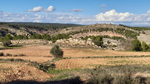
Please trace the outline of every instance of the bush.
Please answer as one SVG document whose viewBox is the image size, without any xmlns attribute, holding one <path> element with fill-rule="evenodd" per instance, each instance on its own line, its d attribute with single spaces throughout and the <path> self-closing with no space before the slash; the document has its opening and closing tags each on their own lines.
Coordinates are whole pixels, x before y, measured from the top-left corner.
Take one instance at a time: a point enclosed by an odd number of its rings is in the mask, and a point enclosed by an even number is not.
<svg viewBox="0 0 150 84">
<path fill-rule="evenodd" d="M 149 46 L 144 42 L 142 42 L 142 49 L 143 51 L 147 51 L 149 48 Z"/>
<path fill-rule="evenodd" d="M 78 75 L 77 77 L 69 79 L 68 82 L 68 84 L 83 84 L 83 83 Z"/>
<path fill-rule="evenodd" d="M 90 78 L 86 84 L 113 84 L 114 79 L 110 74 L 105 71 L 107 70 L 101 69 L 99 66 L 98 68 L 91 70 L 91 74 Z"/>
<path fill-rule="evenodd" d="M 4 56 L 4 53 L 2 52 L 1 51 L 0 56 Z"/>
<path fill-rule="evenodd" d="M 50 51 L 51 54 L 56 58 L 62 58 L 63 57 L 63 53 L 62 49 L 60 49 L 58 45 L 55 45 Z"/>
<path fill-rule="evenodd" d="M 130 72 L 125 72 L 123 76 L 121 76 L 117 77 L 115 81 L 114 80 L 114 84 L 135 84 L 135 79 L 131 77 L 133 76 L 132 73 L 133 72 L 128 71 Z M 136 84 L 138 84 L 137 82 Z"/>
<path fill-rule="evenodd" d="M 133 50 L 136 51 L 142 51 L 142 49 L 141 42 L 137 39 L 136 38 L 133 42 Z"/>
<path fill-rule="evenodd" d="M 95 76 L 91 77 L 87 83 L 88 84 L 113 84 L 113 82 L 114 78 L 110 75 L 104 74 L 97 74 L 97 76 Z"/>
<path fill-rule="evenodd" d="M 12 44 L 10 40 L 4 40 L 3 42 L 3 46 L 8 47 Z"/>
<path fill-rule="evenodd" d="M 12 56 L 12 54 L 7 53 L 6 56 Z"/>
</svg>

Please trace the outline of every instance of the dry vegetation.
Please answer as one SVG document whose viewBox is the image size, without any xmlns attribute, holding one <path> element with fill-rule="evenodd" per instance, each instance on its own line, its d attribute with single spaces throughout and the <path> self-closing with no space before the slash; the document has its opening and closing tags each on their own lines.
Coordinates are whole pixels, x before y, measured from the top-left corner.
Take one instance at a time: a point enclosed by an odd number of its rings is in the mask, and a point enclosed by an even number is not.
<svg viewBox="0 0 150 84">
<path fill-rule="evenodd" d="M 135 52 L 121 51 L 105 50 L 95 49 L 77 48 L 62 48 L 64 52 L 64 58 L 59 60 L 55 60 L 56 70 L 62 70 L 71 69 L 69 70 L 76 69 L 82 69 L 89 68 L 91 69 L 97 66 L 107 66 L 126 65 L 150 65 L 150 52 Z M 25 46 L 19 48 L 9 49 L 4 49 L 0 50 L 0 52 L 3 52 L 4 54 L 4 55 L 8 54 L 8 53 L 13 55 L 14 56 L 1 56 L 0 59 L 18 59 L 31 60 L 28 62 L 24 62 L 0 61 L 0 81 L 6 81 L 23 80 L 27 80 L 46 81 L 47 79 L 51 79 L 51 77 L 55 77 L 55 75 L 52 75 L 42 71 L 28 64 L 32 61 L 39 63 L 46 63 L 53 60 L 52 54 L 51 56 L 50 53 L 51 46 L 41 45 L 27 45 Z M 60 78 L 67 77 L 63 72 L 63 76 Z M 24 54 L 26 56 L 19 56 L 19 53 L 20 54 Z M 138 75 L 143 73 L 139 72 L 135 74 Z M 73 74 L 80 74 L 80 72 L 77 72 Z M 15 57 L 14 55 L 18 55 L 18 56 Z"/>
<path fill-rule="evenodd" d="M 17 80 L 31 80 L 44 81 L 49 78 L 53 76 L 42 71 L 37 69 L 37 68 L 30 66 L 26 63 L 20 62 L 1 62 L 0 65 L 0 82 L 7 82 L 5 81 L 9 82 Z"/>
</svg>

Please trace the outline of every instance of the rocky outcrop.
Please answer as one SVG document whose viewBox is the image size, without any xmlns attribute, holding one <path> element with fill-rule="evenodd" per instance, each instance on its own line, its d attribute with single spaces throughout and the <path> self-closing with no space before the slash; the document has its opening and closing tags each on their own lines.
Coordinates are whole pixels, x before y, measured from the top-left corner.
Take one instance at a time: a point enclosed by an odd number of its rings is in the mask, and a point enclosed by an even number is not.
<svg viewBox="0 0 150 84">
<path fill-rule="evenodd" d="M 127 38 L 125 36 L 111 31 L 107 31 L 106 33 L 106 31 L 100 32 L 95 32 L 91 31 L 93 32 L 82 33 L 76 34 L 71 36 L 74 38 L 77 38 L 89 36 L 105 36 L 106 35 L 111 37 L 116 36 L 117 37 L 121 37 L 125 39 Z"/>
<path fill-rule="evenodd" d="M 107 38 L 103 38 L 103 45 L 106 46 L 106 49 L 117 50 L 125 50 L 124 47 L 123 47 L 121 42 L 116 40 Z"/>
<path fill-rule="evenodd" d="M 22 44 L 51 44 L 52 42 L 51 41 L 43 40 L 35 39 L 31 39 L 33 40 L 11 40 L 11 41 L 13 45 Z"/>
<path fill-rule="evenodd" d="M 79 38 L 78 39 L 72 38 L 68 38 L 70 39 L 65 39 L 57 40 L 55 44 L 66 47 L 87 47 L 100 48 L 94 44 L 91 39 L 89 39 L 86 41 Z"/>
<path fill-rule="evenodd" d="M 137 36 L 138 40 L 142 42 L 144 42 L 148 44 L 150 44 L 150 34 L 139 34 L 141 35 Z"/>
<path fill-rule="evenodd" d="M 9 33 L 15 34 L 18 35 L 30 35 L 30 33 L 26 31 L 28 30 L 22 27 L 20 29 L 16 29 L 5 25 L 0 25 L 0 29 L 5 29 L 9 31 Z"/>
</svg>

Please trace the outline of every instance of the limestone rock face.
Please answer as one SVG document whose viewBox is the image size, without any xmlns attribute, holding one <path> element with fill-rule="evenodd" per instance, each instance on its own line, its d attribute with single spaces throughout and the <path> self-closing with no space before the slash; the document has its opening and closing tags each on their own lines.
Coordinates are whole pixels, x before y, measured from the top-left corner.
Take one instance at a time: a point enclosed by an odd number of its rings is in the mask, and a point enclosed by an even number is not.
<svg viewBox="0 0 150 84">
<path fill-rule="evenodd" d="M 103 38 L 103 45 L 107 46 L 106 47 L 106 49 L 117 50 L 125 50 L 121 42 L 116 40 L 107 38 Z"/>
<path fill-rule="evenodd" d="M 71 38 L 67 39 L 63 39 L 57 40 L 55 44 L 63 46 L 67 46 L 70 47 L 68 46 L 73 47 L 97 47 L 98 49 L 98 46 L 97 46 L 93 43 L 91 39 L 89 39 L 86 41 L 79 38 L 78 39 L 76 38 Z"/>
<path fill-rule="evenodd" d="M 11 41 L 13 45 L 22 44 L 52 44 L 52 42 L 50 41 L 45 40 L 33 39 L 30 39 L 26 40 L 11 40 Z"/>
<path fill-rule="evenodd" d="M 139 41 L 144 42 L 148 44 L 150 44 L 150 34 L 141 34 L 137 37 Z"/>
</svg>

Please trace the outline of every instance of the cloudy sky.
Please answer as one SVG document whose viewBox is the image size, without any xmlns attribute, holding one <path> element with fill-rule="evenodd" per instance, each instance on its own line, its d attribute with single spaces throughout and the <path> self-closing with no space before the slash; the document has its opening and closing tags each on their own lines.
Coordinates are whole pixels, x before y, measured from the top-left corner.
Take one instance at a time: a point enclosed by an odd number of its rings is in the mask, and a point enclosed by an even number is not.
<svg viewBox="0 0 150 84">
<path fill-rule="evenodd" d="M 136 26 L 150 26 L 150 0 L 1 0 L 0 3 L 0 22 L 34 22 L 53 23 L 67 23 L 84 24 L 88 24 L 105 23 L 122 24 Z"/>
</svg>

